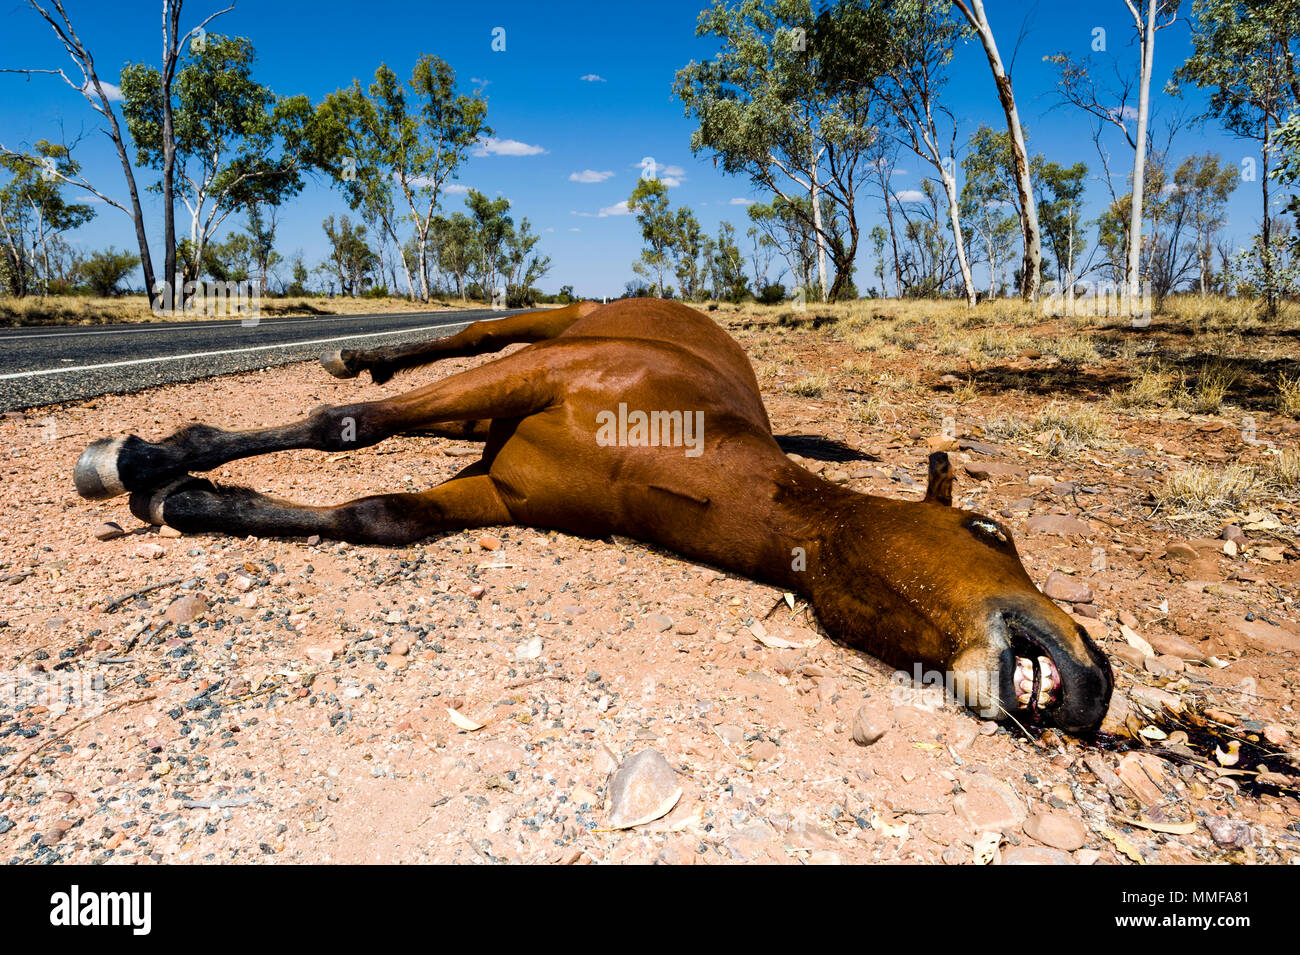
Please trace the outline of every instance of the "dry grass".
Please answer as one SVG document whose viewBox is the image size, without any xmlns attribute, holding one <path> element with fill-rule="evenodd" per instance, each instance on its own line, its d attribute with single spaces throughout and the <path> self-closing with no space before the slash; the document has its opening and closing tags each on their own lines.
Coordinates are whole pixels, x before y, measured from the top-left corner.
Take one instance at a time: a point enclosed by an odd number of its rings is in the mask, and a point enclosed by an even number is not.
<svg viewBox="0 0 1300 955">
<path fill-rule="evenodd" d="M 1300 419 L 1300 374 L 1291 379 L 1284 375 L 1279 375 L 1277 386 L 1276 406 L 1279 413 L 1292 418 Z"/>
<path fill-rule="evenodd" d="M 1263 471 L 1263 480 L 1272 488 L 1285 495 L 1292 496 L 1300 493 L 1300 449 L 1290 448 L 1270 456 L 1266 461 Z"/>
<path fill-rule="evenodd" d="M 1132 379 L 1126 388 L 1111 392 L 1110 401 L 1115 407 L 1123 409 L 1143 409 L 1166 405 L 1171 401 L 1178 381 L 1174 373 L 1158 363 L 1149 363 Z"/>
<path fill-rule="evenodd" d="M 1222 407 L 1229 392 L 1238 380 L 1238 374 L 1224 363 L 1217 361 L 1203 366 L 1191 390 L 1181 385 L 1175 397 L 1175 403 L 1183 410 L 1193 413 L 1210 414 L 1218 412 Z"/>
<path fill-rule="evenodd" d="M 830 388 L 832 383 L 830 377 L 823 373 L 817 373 L 803 378 L 787 386 L 786 391 L 791 394 L 808 398 L 821 398 Z"/>
<path fill-rule="evenodd" d="M 127 295 L 113 298 L 98 298 L 83 296 L 30 296 L 20 299 L 0 297 L 0 326 L 83 325 L 193 321 L 208 317 L 201 314 L 155 315 L 145 295 Z M 485 307 L 483 303 L 435 300 L 427 304 L 402 298 L 339 298 L 318 297 L 275 298 L 266 297 L 261 300 L 261 316 L 266 317 L 389 313 L 396 312 L 431 311 Z"/>
<path fill-rule="evenodd" d="M 1257 468 L 1242 464 L 1232 464 L 1222 469 L 1198 465 L 1168 475 L 1163 486 L 1156 490 L 1155 498 L 1158 505 L 1173 516 L 1188 518 L 1208 518 L 1240 509 L 1257 499 L 1264 486 Z"/>
</svg>

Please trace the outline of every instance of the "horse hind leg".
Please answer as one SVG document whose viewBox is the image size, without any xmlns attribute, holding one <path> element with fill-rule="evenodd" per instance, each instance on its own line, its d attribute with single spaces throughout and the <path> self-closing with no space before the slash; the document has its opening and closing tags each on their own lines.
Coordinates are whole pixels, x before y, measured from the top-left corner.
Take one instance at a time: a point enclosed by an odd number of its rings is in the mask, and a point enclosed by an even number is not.
<svg viewBox="0 0 1300 955">
<path fill-rule="evenodd" d="M 448 481 L 424 492 L 371 495 L 333 506 L 306 506 L 280 500 L 243 487 L 217 486 L 205 479 L 185 476 L 161 488 L 133 493 L 130 502 L 132 513 L 147 523 L 164 524 L 187 533 L 216 532 L 235 536 L 282 537 L 318 536 L 357 544 L 398 545 L 411 543 L 438 533 L 489 525 L 514 523 L 483 463 L 478 462 Z"/>
<path fill-rule="evenodd" d="M 401 395 L 376 401 L 321 408 L 294 423 L 244 431 L 228 431 L 202 424 L 189 426 L 158 442 L 148 442 L 134 435 L 95 441 L 82 453 L 74 470 L 74 483 L 80 496 L 95 499 L 157 488 L 192 471 L 209 470 L 237 459 L 289 449 L 310 449 L 339 452 L 371 446 L 391 436 L 429 426 L 446 428 L 448 423 L 524 417 L 548 406 L 554 398 L 562 372 L 546 349 L 522 351 Z M 473 424 L 469 433 L 450 434 L 455 437 L 469 437 L 478 426 Z"/>
<path fill-rule="evenodd" d="M 395 374 L 445 358 L 470 356 L 497 352 L 512 344 L 537 342 L 557 337 L 575 322 L 599 306 L 595 303 L 575 303 L 558 309 L 532 311 L 498 320 L 475 321 L 454 336 L 366 350 L 335 350 L 321 355 L 320 364 L 333 376 L 344 379 L 356 378 L 362 371 L 369 371 L 374 384 L 384 384 Z"/>
</svg>

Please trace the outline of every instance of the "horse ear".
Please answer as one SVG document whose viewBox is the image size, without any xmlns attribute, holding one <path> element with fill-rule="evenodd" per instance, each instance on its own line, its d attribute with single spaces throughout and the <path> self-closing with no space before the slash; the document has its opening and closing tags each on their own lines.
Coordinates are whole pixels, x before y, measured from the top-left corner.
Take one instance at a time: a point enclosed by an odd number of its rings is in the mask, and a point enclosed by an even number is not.
<svg viewBox="0 0 1300 955">
<path fill-rule="evenodd" d="M 937 503 L 946 506 L 951 506 L 952 502 L 953 478 L 952 468 L 947 454 L 941 451 L 932 453 L 929 458 L 928 467 L 928 484 L 925 496 L 925 501 Z"/>
</svg>

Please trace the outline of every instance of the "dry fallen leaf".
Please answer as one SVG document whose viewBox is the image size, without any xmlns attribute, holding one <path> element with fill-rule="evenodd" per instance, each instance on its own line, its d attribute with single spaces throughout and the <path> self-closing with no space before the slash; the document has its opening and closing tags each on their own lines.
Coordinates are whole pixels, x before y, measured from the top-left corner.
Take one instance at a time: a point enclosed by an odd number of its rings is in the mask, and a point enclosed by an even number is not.
<svg viewBox="0 0 1300 955">
<path fill-rule="evenodd" d="M 802 643 L 789 640 L 782 637 L 767 633 L 760 623 L 756 621 L 749 628 L 753 635 L 763 646 L 774 649 L 804 649 L 813 645 L 817 642 L 816 638 Z"/>
<path fill-rule="evenodd" d="M 447 711 L 453 723 L 458 727 L 463 730 L 472 732 L 483 728 L 485 724 L 479 723 L 465 716 L 452 707 L 447 707 Z"/>
<path fill-rule="evenodd" d="M 1114 845 L 1117 850 L 1137 864 L 1144 865 L 1145 863 L 1138 849 L 1127 839 L 1119 833 L 1105 827 L 1096 830 Z"/>
<path fill-rule="evenodd" d="M 1156 652 L 1149 642 L 1148 642 L 1125 624 L 1121 624 L 1120 631 L 1129 645 L 1137 649 L 1148 657 L 1152 657 L 1156 656 Z"/>
<path fill-rule="evenodd" d="M 1115 820 L 1123 824 L 1163 833 L 1172 834 L 1190 834 L 1197 829 L 1198 823 L 1194 820 L 1173 823 L 1169 822 L 1159 822 L 1135 818 L 1128 818 L 1118 815 Z"/>
<path fill-rule="evenodd" d="M 991 863 L 997 854 L 1002 835 L 998 832 L 985 832 L 978 838 L 973 847 L 974 862 L 978 865 L 986 865 Z"/>
</svg>

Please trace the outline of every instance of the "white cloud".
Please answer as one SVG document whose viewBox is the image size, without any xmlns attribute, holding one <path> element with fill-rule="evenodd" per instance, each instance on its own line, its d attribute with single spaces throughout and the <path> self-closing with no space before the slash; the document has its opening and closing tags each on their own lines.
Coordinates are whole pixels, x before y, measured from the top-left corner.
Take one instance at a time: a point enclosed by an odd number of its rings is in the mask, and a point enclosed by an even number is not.
<svg viewBox="0 0 1300 955">
<path fill-rule="evenodd" d="M 101 79 L 100 83 L 105 95 L 109 102 L 122 102 L 123 96 L 120 87 L 114 84 L 105 81 Z M 91 96 L 96 95 L 93 87 L 88 83 L 83 89 L 83 94 L 88 92 Z"/>
<path fill-rule="evenodd" d="M 626 215 L 630 214 L 626 199 L 614 205 L 601 208 L 597 213 L 583 212 L 575 210 L 570 210 L 570 215 L 586 218 L 600 218 L 604 217 Z"/>
<path fill-rule="evenodd" d="M 444 191 L 448 194 L 455 195 L 463 195 L 468 193 L 470 187 L 461 184 L 453 183 L 446 186 Z"/>
<path fill-rule="evenodd" d="M 755 200 L 741 197 L 737 197 L 729 199 L 729 204 L 743 206 L 754 204 Z"/>
<path fill-rule="evenodd" d="M 473 152 L 474 156 L 481 157 L 490 155 L 513 156 L 528 156 L 544 154 L 548 151 L 538 145 L 532 145 L 510 139 L 499 139 L 495 137 L 486 137 L 479 140 L 477 145 Z"/>
<path fill-rule="evenodd" d="M 593 83 L 598 82 L 603 83 L 608 81 L 604 78 L 594 73 L 590 73 L 584 75 L 579 78 L 581 81 Z"/>
<path fill-rule="evenodd" d="M 552 233 L 556 230 L 552 227 L 548 227 L 543 231 L 547 233 Z"/>
<path fill-rule="evenodd" d="M 491 80 L 474 77 L 470 77 L 471 82 L 481 89 L 486 87 L 491 84 Z"/>
<path fill-rule="evenodd" d="M 581 229 L 577 227 L 570 227 L 568 231 L 573 232 L 581 232 Z"/>
<path fill-rule="evenodd" d="M 644 174 L 648 168 L 667 188 L 675 188 L 680 186 L 686 179 L 685 171 L 682 166 L 670 164 L 665 165 L 656 163 L 651 156 L 629 164 L 629 168 L 639 169 Z"/>
<path fill-rule="evenodd" d="M 926 196 L 921 190 L 903 190 L 895 193 L 895 200 L 906 203 L 926 201 Z"/>
<path fill-rule="evenodd" d="M 615 174 L 611 171 L 598 171 L 590 169 L 584 169 L 583 171 L 571 173 L 569 177 L 570 181 L 582 183 L 597 183 L 602 182 L 610 178 Z"/>
<path fill-rule="evenodd" d="M 1110 107 L 1109 114 L 1113 117 L 1117 116 L 1123 120 L 1136 120 L 1138 115 L 1136 108 L 1127 105 L 1120 107 Z"/>
</svg>

